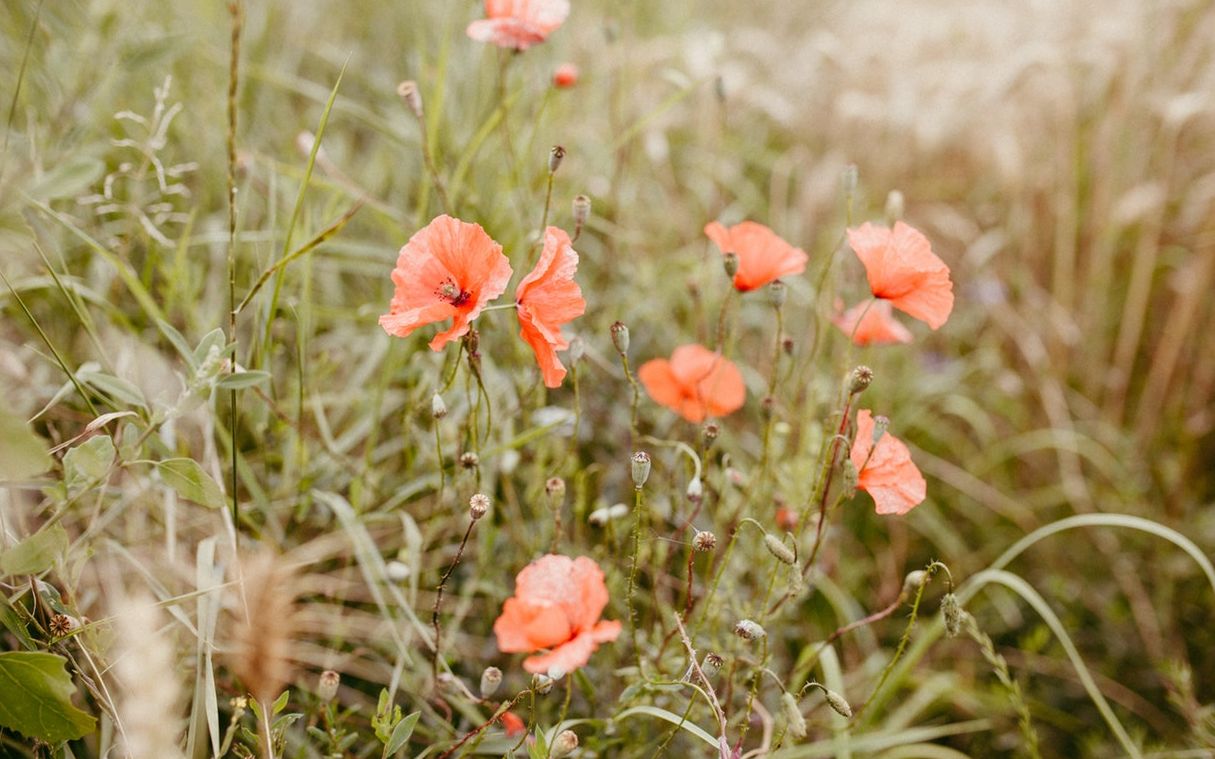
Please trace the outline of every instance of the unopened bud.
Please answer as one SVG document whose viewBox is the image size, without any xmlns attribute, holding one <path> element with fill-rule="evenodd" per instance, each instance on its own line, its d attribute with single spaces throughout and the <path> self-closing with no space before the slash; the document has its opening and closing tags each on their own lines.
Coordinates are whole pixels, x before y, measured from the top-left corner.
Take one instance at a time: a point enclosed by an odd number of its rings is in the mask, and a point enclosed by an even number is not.
<svg viewBox="0 0 1215 759">
<path fill-rule="evenodd" d="M 469 505 L 469 514 L 472 520 L 476 521 L 482 518 L 488 513 L 491 503 L 490 499 L 486 494 L 480 493 L 476 493 L 470 498 Z"/>
<path fill-rule="evenodd" d="M 735 635 L 745 640 L 750 641 L 758 640 L 766 636 L 766 632 L 762 626 L 755 622 L 749 619 L 743 619 L 736 623 L 734 630 Z"/>
<path fill-rule="evenodd" d="M 648 453 L 643 451 L 636 451 L 631 458 L 631 474 L 634 485 L 637 490 L 641 490 L 648 479 L 651 469 L 651 459 Z"/>
<path fill-rule="evenodd" d="M 909 596 L 915 592 L 919 586 L 926 582 L 928 575 L 924 570 L 915 570 L 907 574 L 904 581 L 901 593 L 902 596 Z"/>
<path fill-rule="evenodd" d="M 782 694 L 782 709 L 785 716 L 788 727 L 788 732 L 797 738 L 804 738 L 807 734 L 807 724 L 800 710 L 797 699 L 790 693 L 786 692 Z"/>
<path fill-rule="evenodd" d="M 555 737 L 550 752 L 551 759 L 561 759 L 567 756 L 577 748 L 579 744 L 579 738 L 571 729 L 564 730 Z"/>
<path fill-rule="evenodd" d="M 398 95 L 402 98 L 407 106 L 414 115 L 420 119 L 423 115 L 423 105 L 421 96 L 416 82 L 412 80 L 406 80 L 399 84 L 397 90 Z"/>
<path fill-rule="evenodd" d="M 585 342 L 581 336 L 575 336 L 570 339 L 568 353 L 571 364 L 575 364 L 581 360 L 585 353 Z"/>
<path fill-rule="evenodd" d="M 873 445 L 876 446 L 881 438 L 887 431 L 889 424 L 889 419 L 884 416 L 876 416 L 874 419 L 874 426 L 872 438 Z"/>
<path fill-rule="evenodd" d="M 855 395 L 860 393 L 869 387 L 873 380 L 874 376 L 872 369 L 864 365 L 859 365 L 853 369 L 849 376 L 849 388 L 850 394 Z"/>
<path fill-rule="evenodd" d="M 547 695 L 552 689 L 554 680 L 545 674 L 535 673 L 532 679 L 532 689 L 537 693 L 541 695 Z"/>
<path fill-rule="evenodd" d="M 474 452 L 469 451 L 462 454 L 460 458 L 460 465 L 466 469 L 473 469 L 479 465 L 479 456 Z"/>
<path fill-rule="evenodd" d="M 566 491 L 566 484 L 563 478 L 557 477 L 551 477 L 546 482 L 545 488 L 548 495 L 555 502 L 560 503 L 564 498 Z"/>
<path fill-rule="evenodd" d="M 796 557 L 793 551 L 787 546 L 777 537 L 771 534 L 766 534 L 764 538 L 765 546 L 772 555 L 784 564 L 793 565 L 796 563 Z"/>
<path fill-rule="evenodd" d="M 940 608 L 947 637 L 954 638 L 960 633 L 966 613 L 961 607 L 957 596 L 953 593 L 947 593 L 942 599 Z"/>
<path fill-rule="evenodd" d="M 787 300 L 787 287 L 781 280 L 775 280 L 769 284 L 767 289 L 768 293 L 769 301 L 775 308 L 781 308 Z"/>
<path fill-rule="evenodd" d="M 706 442 L 710 443 L 716 440 L 720 433 L 720 426 L 714 422 L 710 422 L 705 424 L 701 431 Z"/>
<path fill-rule="evenodd" d="M 717 539 L 714 533 L 710 531 L 698 531 L 695 535 L 692 542 L 693 549 L 698 552 L 709 552 L 715 549 L 717 543 Z"/>
<path fill-rule="evenodd" d="M 823 690 L 826 702 L 837 713 L 847 719 L 851 719 L 853 714 L 850 706 L 844 697 L 838 693 L 832 690 L 824 688 Z"/>
<path fill-rule="evenodd" d="M 699 476 L 694 476 L 689 482 L 686 491 L 687 498 L 694 503 L 699 503 L 703 497 L 703 486 Z"/>
<path fill-rule="evenodd" d="M 498 689 L 502 682 L 503 676 L 501 670 L 493 666 L 489 666 L 483 671 L 480 681 L 480 692 L 481 698 L 486 699 L 492 696 Z"/>
<path fill-rule="evenodd" d="M 885 213 L 888 224 L 892 225 L 902 219 L 904 214 L 904 205 L 905 203 L 903 194 L 897 190 L 893 190 L 888 193 L 885 205 Z"/>
<path fill-rule="evenodd" d="M 732 252 L 726 252 L 723 257 L 723 266 L 727 276 L 733 278 L 737 273 L 739 266 L 739 259 L 736 253 Z"/>
<path fill-rule="evenodd" d="M 319 700 L 323 703 L 331 701 L 335 698 L 340 682 L 340 676 L 336 671 L 330 670 L 324 670 L 318 678 L 317 695 Z"/>
<path fill-rule="evenodd" d="M 580 228 L 588 221 L 592 208 L 592 202 L 589 196 L 581 194 L 573 198 L 572 207 L 573 217 L 576 228 Z"/>
<path fill-rule="evenodd" d="M 548 169 L 550 173 L 555 173 L 561 165 L 566 153 L 565 148 L 559 145 L 554 145 L 551 150 L 548 161 Z"/>
<path fill-rule="evenodd" d="M 444 418 L 447 415 L 448 411 L 447 407 L 441 395 L 436 392 L 432 397 L 432 416 L 435 420 Z"/>
<path fill-rule="evenodd" d="M 629 347 L 629 332 L 628 327 L 622 322 L 618 321 L 611 324 L 610 331 L 613 344 L 618 353 L 622 356 L 627 354 Z"/>
</svg>

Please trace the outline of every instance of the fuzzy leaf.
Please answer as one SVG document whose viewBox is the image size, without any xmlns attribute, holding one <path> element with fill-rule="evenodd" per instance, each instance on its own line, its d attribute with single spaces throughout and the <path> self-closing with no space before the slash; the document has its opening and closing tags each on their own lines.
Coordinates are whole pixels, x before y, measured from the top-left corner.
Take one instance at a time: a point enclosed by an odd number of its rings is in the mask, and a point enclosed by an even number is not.
<svg viewBox="0 0 1215 759">
<path fill-rule="evenodd" d="M 82 485 L 100 479 L 108 472 L 116 454 L 116 450 L 110 435 L 98 435 L 70 449 L 65 455 L 63 461 L 65 472 L 65 478 L 69 485 Z"/>
<path fill-rule="evenodd" d="M 219 485 L 202 468 L 195 460 L 186 458 L 173 458 L 158 463 L 162 478 L 183 498 L 211 508 L 220 509 L 226 507 L 226 499 Z"/>
<path fill-rule="evenodd" d="M 395 727 L 384 751 L 384 756 L 392 756 L 404 746 L 411 736 L 420 717 L 420 712 L 414 712 L 402 719 Z"/>
<path fill-rule="evenodd" d="M 65 659 L 57 655 L 39 652 L 0 652 L 0 725 L 29 737 L 38 739 L 54 745 L 92 733 L 96 726 L 95 718 L 74 706 L 70 700 L 75 688 L 65 668 Z"/>
<path fill-rule="evenodd" d="M 22 419 L 0 411 L 0 480 L 9 481 L 29 479 L 50 469 L 54 462 L 47 452 L 47 448 L 42 439 L 32 432 Z"/>
<path fill-rule="evenodd" d="M 26 538 L 10 549 L 0 553 L 0 575 L 20 575 L 37 574 L 51 567 L 56 557 L 62 554 L 69 543 L 67 533 L 61 525 L 54 524 Z"/>
</svg>

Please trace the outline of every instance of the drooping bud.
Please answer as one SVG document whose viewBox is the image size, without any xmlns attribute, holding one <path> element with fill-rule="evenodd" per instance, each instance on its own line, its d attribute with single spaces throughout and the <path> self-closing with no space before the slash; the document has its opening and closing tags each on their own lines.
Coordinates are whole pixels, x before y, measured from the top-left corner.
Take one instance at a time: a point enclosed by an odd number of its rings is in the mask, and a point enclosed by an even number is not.
<svg viewBox="0 0 1215 759">
<path fill-rule="evenodd" d="M 485 494 L 481 493 L 477 493 L 470 497 L 469 506 L 469 514 L 472 520 L 476 521 L 481 519 L 488 513 L 491 503 L 489 497 Z"/>
<path fill-rule="evenodd" d="M 904 214 L 904 207 L 905 203 L 903 194 L 898 190 L 891 190 L 888 194 L 885 205 L 885 213 L 888 225 L 892 225 L 902 219 Z"/>
<path fill-rule="evenodd" d="M 710 531 L 698 531 L 695 535 L 692 542 L 693 549 L 698 552 L 709 552 L 715 549 L 717 543 L 717 539 L 714 533 Z"/>
<path fill-rule="evenodd" d="M 323 703 L 327 703 L 333 700 L 336 696 L 340 681 L 340 676 L 336 671 L 330 670 L 324 670 L 318 678 L 317 695 L 318 699 Z"/>
<path fill-rule="evenodd" d="M 627 354 L 629 347 L 629 331 L 627 326 L 623 322 L 617 321 L 610 326 L 610 331 L 613 344 L 618 353 L 623 357 Z"/>
<path fill-rule="evenodd" d="M 634 486 L 637 490 L 641 490 L 648 479 L 651 469 L 651 458 L 647 452 L 643 451 L 636 451 L 631 458 L 631 474 Z"/>
<path fill-rule="evenodd" d="M 914 570 L 906 575 L 901 592 L 902 596 L 907 597 L 916 592 L 917 588 L 927 580 L 927 573 L 923 570 Z"/>
<path fill-rule="evenodd" d="M 849 377 L 849 392 L 853 395 L 859 394 L 869 387 L 873 380 L 874 376 L 872 369 L 864 365 L 859 365 L 852 370 Z"/>
<path fill-rule="evenodd" d="M 742 619 L 734 626 L 734 634 L 743 639 L 749 641 L 754 641 L 766 637 L 766 632 L 762 626 L 755 622 L 749 619 Z"/>
<path fill-rule="evenodd" d="M 562 759 L 567 756 L 577 748 L 579 744 L 579 740 L 576 734 L 571 730 L 565 729 L 555 737 L 550 752 L 551 759 Z"/>
<path fill-rule="evenodd" d="M 791 693 L 785 692 L 782 696 L 782 710 L 785 716 L 788 727 L 788 732 L 797 738 L 805 738 L 807 734 L 807 724 L 800 710 L 797 700 Z"/>
<path fill-rule="evenodd" d="M 823 688 L 825 699 L 829 706 L 837 713 L 847 719 L 851 719 L 853 714 L 850 706 L 844 697 L 838 693 L 829 689 Z"/>
<path fill-rule="evenodd" d="M 703 497 L 703 485 L 699 476 L 694 476 L 689 482 L 686 491 L 687 498 L 694 503 L 699 503 Z"/>
<path fill-rule="evenodd" d="M 563 146 L 555 145 L 551 149 L 548 161 L 548 169 L 550 173 L 555 173 L 560 166 L 565 156 L 566 152 Z"/>
<path fill-rule="evenodd" d="M 733 278 L 737 273 L 739 266 L 739 259 L 736 253 L 732 252 L 726 252 L 723 257 L 723 267 L 728 277 Z"/>
<path fill-rule="evenodd" d="M 502 682 L 503 676 L 501 670 L 493 665 L 485 669 L 481 675 L 479 691 L 482 699 L 486 699 L 492 696 L 498 689 Z"/>
<path fill-rule="evenodd" d="M 447 407 L 441 395 L 436 392 L 432 397 L 432 417 L 437 420 L 443 418 L 447 415 L 448 411 Z"/>
<path fill-rule="evenodd" d="M 787 299 L 787 287 L 781 280 L 775 280 L 769 284 L 767 289 L 768 293 L 769 301 L 775 308 L 779 309 L 784 305 Z"/>
<path fill-rule="evenodd" d="M 786 565 L 794 565 L 796 561 L 795 553 L 777 537 L 771 534 L 765 534 L 764 541 L 766 547 L 773 556 Z"/>
<path fill-rule="evenodd" d="M 961 607 L 957 596 L 952 592 L 946 594 L 942 599 L 940 608 L 947 637 L 954 638 L 960 633 L 966 613 Z"/>
<path fill-rule="evenodd" d="M 397 88 L 397 93 L 403 100 L 412 113 L 418 118 L 422 118 L 424 112 L 422 99 L 416 82 L 412 80 L 401 81 Z"/>
</svg>

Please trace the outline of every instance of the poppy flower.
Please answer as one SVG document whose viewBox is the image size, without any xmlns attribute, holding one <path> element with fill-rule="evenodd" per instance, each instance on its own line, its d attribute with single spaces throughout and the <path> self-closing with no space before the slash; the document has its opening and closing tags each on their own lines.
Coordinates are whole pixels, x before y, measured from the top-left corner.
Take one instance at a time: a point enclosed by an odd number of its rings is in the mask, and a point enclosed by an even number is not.
<svg viewBox="0 0 1215 759">
<path fill-rule="evenodd" d="M 900 221 L 895 223 L 893 230 L 870 223 L 847 230 L 848 241 L 864 265 L 872 294 L 876 297 L 890 302 L 892 306 L 927 324 L 935 330 L 945 323 L 953 307 L 952 283 L 948 266 L 932 252 L 928 239 L 917 230 Z"/>
<path fill-rule="evenodd" d="M 563 89 L 572 87 L 576 85 L 579 79 L 580 72 L 577 66 L 571 63 L 563 63 L 556 68 L 553 75 L 553 86 Z"/>
<path fill-rule="evenodd" d="M 500 246 L 478 226 L 442 214 L 413 235 L 401 249 L 392 276 L 395 287 L 389 313 L 380 316 L 379 323 L 391 336 L 406 337 L 421 326 L 452 319 L 452 326 L 434 337 L 428 345 L 432 350 L 439 351 L 450 341 L 465 335 L 486 304 L 504 292 L 513 271 Z"/>
<path fill-rule="evenodd" d="M 505 653 L 549 651 L 523 660 L 523 668 L 530 673 L 546 673 L 554 667 L 568 673 L 586 664 L 591 654 L 599 644 L 615 640 L 621 631 L 620 621 L 600 621 L 600 616 L 609 599 L 603 572 L 595 561 L 587 557 L 572 558 L 550 553 L 530 563 L 516 577 L 515 595 L 504 603 L 502 612 L 493 626 L 500 650 Z"/>
<path fill-rule="evenodd" d="M 866 492 L 874 499 L 877 514 L 905 514 L 926 498 L 926 481 L 912 460 L 907 446 L 888 432 L 882 434 L 875 448 L 873 438 L 875 423 L 870 411 L 862 408 L 857 415 L 857 428 L 850 454 L 850 458 L 858 473 L 857 488 Z"/>
<path fill-rule="evenodd" d="M 517 715 L 510 711 L 506 711 L 499 717 L 499 721 L 507 737 L 515 737 L 523 733 L 526 728 L 524 721 Z"/>
<path fill-rule="evenodd" d="M 710 416 L 725 416 L 741 408 L 745 400 L 745 386 L 740 372 L 734 364 L 719 354 L 696 343 L 677 347 L 669 359 L 652 359 L 638 369 L 638 377 L 654 401 L 673 410 L 691 422 L 698 423 Z"/>
<path fill-rule="evenodd" d="M 854 343 L 859 346 L 910 343 L 913 339 L 912 333 L 894 318 L 891 302 L 879 299 L 871 302 L 862 302 L 845 311 L 839 312 L 833 317 L 833 323 L 846 335 L 850 336 Z"/>
<path fill-rule="evenodd" d="M 733 278 L 734 287 L 741 293 L 761 287 L 785 276 L 802 273 L 808 260 L 807 253 L 790 245 L 767 227 L 758 223 L 745 221 L 728 228 L 717 222 L 712 222 L 705 227 L 704 232 L 717 246 L 723 254 L 734 253 L 738 259 L 738 268 Z"/>
<path fill-rule="evenodd" d="M 485 0 L 485 18 L 473 21 L 467 28 L 466 33 L 471 39 L 521 51 L 544 40 L 565 21 L 570 11 L 569 0 Z"/>
<path fill-rule="evenodd" d="M 586 303 L 577 284 L 572 280 L 578 264 L 578 254 L 572 247 L 570 238 L 564 230 L 550 226 L 545 231 L 543 250 L 535 267 L 520 283 L 516 291 L 516 309 L 521 329 L 520 335 L 531 347 L 542 372 L 544 384 L 551 388 L 559 387 L 567 371 L 557 357 L 557 351 L 568 349 L 569 341 L 562 336 L 560 326 L 585 313 Z"/>
</svg>

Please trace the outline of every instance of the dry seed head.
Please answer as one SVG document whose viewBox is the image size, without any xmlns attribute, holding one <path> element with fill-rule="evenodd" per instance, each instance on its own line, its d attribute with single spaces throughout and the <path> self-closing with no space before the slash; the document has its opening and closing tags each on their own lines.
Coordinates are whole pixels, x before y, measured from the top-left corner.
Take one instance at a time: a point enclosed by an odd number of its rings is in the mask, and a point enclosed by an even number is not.
<svg viewBox="0 0 1215 759">
<path fill-rule="evenodd" d="M 403 100 L 412 113 L 419 119 L 423 117 L 423 102 L 416 82 L 412 80 L 401 81 L 397 88 L 397 93 Z"/>
<path fill-rule="evenodd" d="M 503 676 L 501 670 L 493 665 L 485 669 L 481 676 L 479 689 L 481 698 L 486 699 L 492 696 L 498 689 L 502 682 Z"/>
<path fill-rule="evenodd" d="M 627 354 L 629 347 L 630 339 L 628 327 L 622 322 L 616 321 L 611 325 L 610 330 L 611 338 L 616 351 L 622 356 Z"/>
<path fill-rule="evenodd" d="M 749 641 L 754 641 L 766 637 L 766 632 L 762 626 L 755 622 L 749 619 L 742 619 L 734 626 L 734 634 L 743 639 Z"/>
<path fill-rule="evenodd" d="M 548 169 L 550 173 L 555 173 L 560 166 L 565 156 L 566 152 L 563 146 L 555 145 L 551 149 L 548 161 Z"/>
<path fill-rule="evenodd" d="M 579 744 L 579 740 L 576 734 L 572 730 L 566 729 L 557 735 L 553 742 L 550 753 L 551 759 L 561 759 L 567 756 L 577 748 Z"/>
<path fill-rule="evenodd" d="M 651 457 L 646 451 L 636 451 L 631 458 L 631 474 L 634 485 L 637 490 L 641 490 L 644 486 L 650 474 L 651 468 Z"/>
<path fill-rule="evenodd" d="M 267 553 L 243 560 L 239 566 L 242 592 L 235 605 L 238 622 L 233 669 L 255 699 L 264 703 L 271 702 L 291 679 L 292 640 L 295 630 L 295 592 L 292 574 L 278 561 Z"/>
<path fill-rule="evenodd" d="M 872 369 L 864 365 L 859 365 L 852 370 L 849 379 L 849 390 L 852 395 L 856 395 L 868 388 L 872 382 L 874 376 Z"/>
<path fill-rule="evenodd" d="M 698 531 L 693 538 L 693 547 L 696 552 L 709 552 L 715 549 L 717 542 L 715 534 L 710 531 Z"/>
<path fill-rule="evenodd" d="M 71 617 L 56 612 L 51 618 L 49 622 L 49 631 L 54 638 L 61 638 L 67 636 L 76 626 Z"/>
<path fill-rule="evenodd" d="M 470 498 L 469 505 L 469 514 L 472 520 L 476 521 L 482 518 L 488 513 L 491 503 L 488 496 L 482 493 L 476 493 Z"/>
<path fill-rule="evenodd" d="M 786 691 L 782 696 L 782 706 L 788 727 L 788 732 L 798 738 L 805 738 L 807 734 L 807 724 L 800 710 L 797 699 L 790 693 Z"/>
<path fill-rule="evenodd" d="M 957 596 L 953 593 L 947 593 L 942 599 L 940 608 L 947 637 L 954 638 L 960 633 L 966 613 L 961 607 Z"/>
<path fill-rule="evenodd" d="M 773 556 L 783 563 L 789 565 L 793 565 L 797 562 L 793 551 L 780 540 L 777 536 L 770 534 L 765 534 L 764 541 L 766 547 Z"/>
<path fill-rule="evenodd" d="M 318 678 L 317 695 L 321 703 L 327 703 L 333 700 L 336 696 L 340 681 L 340 676 L 336 671 L 330 670 L 324 670 Z"/>
<path fill-rule="evenodd" d="M 723 267 L 728 277 L 733 278 L 737 273 L 739 266 L 739 259 L 736 253 L 732 252 L 726 252 L 723 257 Z"/>
</svg>

